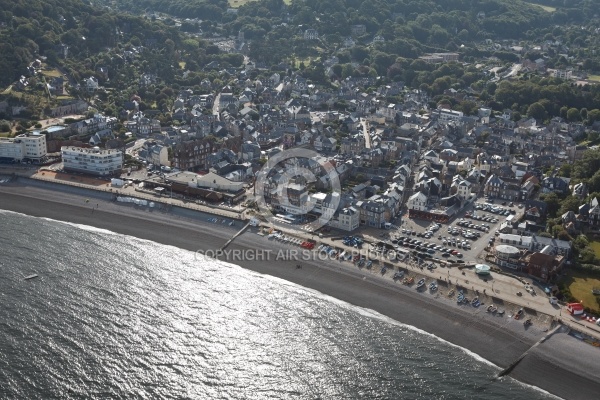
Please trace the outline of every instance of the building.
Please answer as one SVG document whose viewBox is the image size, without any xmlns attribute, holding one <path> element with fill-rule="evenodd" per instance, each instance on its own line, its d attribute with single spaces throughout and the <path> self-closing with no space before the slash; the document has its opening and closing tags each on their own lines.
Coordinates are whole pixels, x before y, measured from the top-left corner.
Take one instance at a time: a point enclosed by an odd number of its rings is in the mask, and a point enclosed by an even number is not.
<svg viewBox="0 0 600 400">
<path fill-rule="evenodd" d="M 560 255 L 566 257 L 570 256 L 571 246 L 571 242 L 557 239 L 540 236 L 526 236 L 501 233 L 498 237 L 500 243 L 503 244 L 513 246 L 520 249 L 532 252 L 549 251 L 549 254 Z"/>
<path fill-rule="evenodd" d="M 169 155 L 169 148 L 166 146 L 152 142 L 145 142 L 142 148 L 139 152 L 139 157 L 143 160 L 151 164 L 163 166 L 170 166 Z"/>
<path fill-rule="evenodd" d="M 208 169 L 208 159 L 209 155 L 217 150 L 212 141 L 205 139 L 184 142 L 177 145 L 173 148 L 172 155 L 172 162 L 174 167 L 183 171 L 186 170 L 193 170 L 195 169 L 204 170 Z"/>
<path fill-rule="evenodd" d="M 530 275 L 539 278 L 545 282 L 552 280 L 557 277 L 561 270 L 565 260 L 565 257 L 561 255 L 555 256 L 551 247 L 547 246 L 539 252 L 537 252 L 526 256 L 524 261 L 525 263 L 526 272 Z"/>
<path fill-rule="evenodd" d="M 38 162 L 44 160 L 47 154 L 46 136 L 42 134 L 31 133 L 19 134 L 14 138 L 0 138 L 0 159 L 7 159 L 18 162 L 25 161 L 33 161 Z"/>
<path fill-rule="evenodd" d="M 437 115 L 439 121 L 442 122 L 458 121 L 462 119 L 464 116 L 463 112 L 449 109 L 441 108 L 434 112 L 434 115 Z"/>
<path fill-rule="evenodd" d="M 314 29 L 308 29 L 304 31 L 304 39 L 307 40 L 317 40 L 319 37 L 318 31 Z"/>
<path fill-rule="evenodd" d="M 237 203 L 245 198 L 245 190 L 242 182 L 235 182 L 211 172 L 202 175 L 187 171 L 182 171 L 160 176 L 155 176 L 147 178 L 144 182 L 144 186 L 149 189 L 162 190 L 167 189 L 167 193 L 171 195 L 177 194 L 186 198 L 201 198 L 215 203 L 224 201 L 230 204 Z"/>
<path fill-rule="evenodd" d="M 499 265 L 503 267 L 507 267 L 515 269 L 519 268 L 518 267 L 518 263 L 520 252 L 518 248 L 511 245 L 502 244 L 495 246 L 493 253 L 495 257 L 495 262 Z"/>
<path fill-rule="evenodd" d="M 569 70 L 557 69 L 552 72 L 552 76 L 555 78 L 563 79 L 566 80 L 571 79 L 572 75 L 572 70 Z"/>
<path fill-rule="evenodd" d="M 62 146 L 61 151 L 64 171 L 80 172 L 100 176 L 109 176 L 121 173 L 123 161 L 123 152 L 120 150 L 103 150 L 98 147 L 90 148 L 86 148 L 67 146 Z"/>
<path fill-rule="evenodd" d="M 407 202 L 407 207 L 408 205 L 409 210 L 424 211 L 428 210 L 427 209 L 427 196 L 421 192 L 420 191 L 410 196 L 410 197 Z"/>
<path fill-rule="evenodd" d="M 484 190 L 485 195 L 492 198 L 502 199 L 512 201 L 519 201 L 521 194 L 521 189 L 519 185 L 515 183 L 510 182 L 506 179 L 502 179 L 496 175 L 492 174 L 485 183 Z"/>
<path fill-rule="evenodd" d="M 352 207 L 347 207 L 349 208 L 344 208 L 335 214 L 329 222 L 330 227 L 346 231 L 352 231 L 358 228 L 360 224 L 360 212 L 356 208 Z"/>
<path fill-rule="evenodd" d="M 418 57 L 428 63 L 434 64 L 448 62 L 458 61 L 459 57 L 459 53 L 434 53 L 430 54 L 427 54 L 423 56 Z"/>
</svg>

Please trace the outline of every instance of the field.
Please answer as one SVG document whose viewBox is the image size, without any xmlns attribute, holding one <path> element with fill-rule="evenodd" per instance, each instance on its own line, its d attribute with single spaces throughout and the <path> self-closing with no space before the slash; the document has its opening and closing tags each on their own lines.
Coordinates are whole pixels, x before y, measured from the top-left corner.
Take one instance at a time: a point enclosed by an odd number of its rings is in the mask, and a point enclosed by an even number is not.
<svg viewBox="0 0 600 400">
<path fill-rule="evenodd" d="M 551 13 L 556 11 L 556 9 L 555 7 L 547 6 L 539 4 L 533 3 L 528 3 L 539 7 L 540 7 L 546 11 Z"/>
<path fill-rule="evenodd" d="M 50 70 L 42 70 L 42 75 L 55 78 L 57 77 L 61 77 L 62 75 L 57 69 L 54 69 Z"/>
<path fill-rule="evenodd" d="M 588 80 L 598 82 L 600 82 L 600 75 L 589 75 L 588 78 Z"/>
<path fill-rule="evenodd" d="M 231 8 L 238 8 L 243 5 L 252 1 L 257 1 L 255 0 L 228 0 L 228 3 Z M 293 0 L 283 0 L 285 4 L 291 4 L 291 1 Z"/>
<path fill-rule="evenodd" d="M 576 300 L 583 301 L 583 305 L 591 309 L 596 312 L 600 312 L 600 296 L 592 294 L 592 288 L 600 288 L 600 279 L 596 278 L 590 278 L 579 272 L 571 271 L 567 279 L 566 283 L 571 293 Z"/>
<path fill-rule="evenodd" d="M 596 257 L 599 258 L 600 258 L 600 242 L 598 241 L 590 241 L 589 246 L 594 252 Z"/>
<path fill-rule="evenodd" d="M 237 8 L 251 1 L 256 1 L 254 0 L 228 0 L 228 2 L 229 6 L 233 8 Z"/>
</svg>

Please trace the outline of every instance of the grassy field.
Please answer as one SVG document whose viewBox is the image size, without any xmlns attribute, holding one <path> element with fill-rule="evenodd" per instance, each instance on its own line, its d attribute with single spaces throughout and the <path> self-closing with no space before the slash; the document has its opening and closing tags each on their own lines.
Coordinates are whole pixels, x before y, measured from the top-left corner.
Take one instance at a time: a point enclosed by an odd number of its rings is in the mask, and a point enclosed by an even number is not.
<svg viewBox="0 0 600 400">
<path fill-rule="evenodd" d="M 600 304 L 598 300 L 600 296 L 592 294 L 592 288 L 600 288 L 600 279 L 587 277 L 579 272 L 571 271 L 566 283 L 568 286 L 573 297 L 577 300 L 583 301 L 583 305 L 591 309 L 596 312 L 600 312 Z"/>
<path fill-rule="evenodd" d="M 42 71 L 42 75 L 55 78 L 57 77 L 61 77 L 62 75 L 57 69 L 53 69 L 51 70 L 44 70 Z"/>
<path fill-rule="evenodd" d="M 247 3 L 256 0 L 228 0 L 228 3 L 231 8 L 237 8 Z"/>
<path fill-rule="evenodd" d="M 600 75 L 589 75 L 588 78 L 588 80 L 598 82 L 600 82 Z"/>
<path fill-rule="evenodd" d="M 594 251 L 596 257 L 600 258 L 600 242 L 598 241 L 592 241 L 589 243 L 589 247 Z"/>
<path fill-rule="evenodd" d="M 547 6 L 539 4 L 529 2 L 531 3 L 528 3 L 539 7 L 540 7 L 546 11 L 551 13 L 556 11 L 556 9 L 555 7 Z"/>
<path fill-rule="evenodd" d="M 232 8 L 237 8 L 243 5 L 252 1 L 257 1 L 255 0 L 228 0 L 228 5 Z M 290 2 L 293 0 L 283 0 L 284 3 L 288 5 L 292 3 Z"/>
</svg>

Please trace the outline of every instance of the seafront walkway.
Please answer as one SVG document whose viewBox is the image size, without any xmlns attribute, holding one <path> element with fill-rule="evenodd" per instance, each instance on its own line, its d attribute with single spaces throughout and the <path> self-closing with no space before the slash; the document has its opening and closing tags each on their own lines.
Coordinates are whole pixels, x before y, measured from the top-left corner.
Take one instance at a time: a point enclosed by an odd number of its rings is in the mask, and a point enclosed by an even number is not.
<svg viewBox="0 0 600 400">
<path fill-rule="evenodd" d="M 557 320 L 573 329 L 593 337 L 600 339 L 600 327 L 572 317 L 563 306 L 550 304 L 545 294 L 534 296 L 524 290 L 524 284 L 513 277 L 496 273 L 489 277 L 478 276 L 471 268 L 441 267 L 431 270 L 419 266 L 414 263 L 392 262 L 381 258 L 380 267 L 385 263 L 388 267 L 402 268 L 413 274 L 437 281 L 440 287 L 459 287 L 469 291 L 471 299 L 478 292 L 479 299 L 487 305 L 494 304 L 500 309 L 506 309 L 507 315 L 521 307 L 531 314 L 536 314 L 550 324 L 551 320 Z M 160 196 L 139 191 L 135 187 L 119 188 L 111 187 L 109 182 L 75 175 L 61 176 L 60 180 L 50 171 L 39 171 L 35 168 L 24 168 L 0 166 L 0 175 L 13 176 L 109 193 L 114 195 L 141 199 L 168 207 L 179 207 L 236 220 L 245 220 L 251 218 L 244 211 L 228 209 L 183 200 L 162 195 Z M 277 226 L 276 229 L 290 236 L 304 240 L 310 240 L 347 251 L 357 251 L 357 249 L 344 245 L 341 240 L 330 237 L 320 237 L 313 233 L 289 227 Z M 340 262 L 340 266 L 348 268 L 358 268 L 350 262 Z M 369 246 L 366 242 L 360 254 L 366 254 Z M 381 279 L 392 279 L 389 273 L 386 277 L 377 277 Z M 523 296 L 518 296 L 516 292 L 521 292 Z"/>
<path fill-rule="evenodd" d="M 173 198 L 168 195 L 158 195 L 145 191 L 140 190 L 133 186 L 125 187 L 111 187 L 110 182 L 102 179 L 96 179 L 73 174 L 58 173 L 51 171 L 41 171 L 34 168 L 26 168 L 10 167 L 0 166 L 0 175 L 12 175 L 22 178 L 31 179 L 85 189 L 99 191 L 112 194 L 116 196 L 129 197 L 145 200 L 168 207 L 173 206 L 184 208 L 218 216 L 239 220 L 245 220 L 245 214 L 243 210 L 239 210 L 214 206 L 206 204 L 199 204 L 193 201 L 188 201 L 177 198 Z"/>
</svg>

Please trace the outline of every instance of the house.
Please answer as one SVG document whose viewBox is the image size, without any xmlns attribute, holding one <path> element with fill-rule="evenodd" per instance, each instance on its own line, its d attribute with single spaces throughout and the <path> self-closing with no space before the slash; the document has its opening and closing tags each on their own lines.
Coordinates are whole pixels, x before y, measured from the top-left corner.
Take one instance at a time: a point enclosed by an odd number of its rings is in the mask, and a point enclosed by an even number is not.
<svg viewBox="0 0 600 400">
<path fill-rule="evenodd" d="M 84 84 L 85 88 L 88 92 L 93 92 L 97 90 L 99 86 L 98 80 L 94 77 L 93 76 L 84 80 Z"/>
<path fill-rule="evenodd" d="M 458 195 L 460 199 L 465 200 L 469 199 L 471 196 L 471 186 L 472 186 L 470 182 L 464 179 L 460 175 L 456 175 L 453 179 L 450 193 Z"/>
<path fill-rule="evenodd" d="M 428 150 L 423 156 L 423 158 L 428 161 L 435 163 L 438 163 L 439 161 L 439 157 L 437 153 L 433 150 Z"/>
<path fill-rule="evenodd" d="M 583 183 L 581 182 L 574 185 L 572 191 L 572 195 L 582 200 L 587 197 L 588 193 L 588 191 L 587 186 Z"/>
<path fill-rule="evenodd" d="M 314 29 L 307 29 L 304 31 L 304 35 L 303 35 L 305 40 L 318 40 L 319 36 L 318 31 Z"/>
<path fill-rule="evenodd" d="M 569 183 L 570 179 L 562 177 L 547 177 L 542 180 L 541 184 L 542 188 L 542 192 L 545 193 L 554 192 L 558 194 L 564 194 L 568 193 L 569 189 Z"/>
<path fill-rule="evenodd" d="M 360 213 L 361 224 L 373 227 L 382 228 L 387 221 L 388 223 L 392 216 L 389 209 L 386 205 L 386 200 L 385 196 L 374 195 L 368 199 L 356 202 L 356 208 L 359 209 Z"/>
<path fill-rule="evenodd" d="M 595 228 L 597 229 L 600 225 L 600 207 L 597 198 L 593 198 L 590 203 L 590 207 L 588 213 L 588 220 L 590 227 Z"/>
<path fill-rule="evenodd" d="M 527 200 L 524 207 L 524 218 L 531 221 L 538 222 L 543 221 L 546 217 L 547 209 L 547 205 L 545 202 L 537 200 Z"/>
<path fill-rule="evenodd" d="M 328 225 L 333 228 L 342 230 L 350 232 L 356 229 L 360 226 L 360 212 L 354 207 L 346 207 L 335 213 L 329 221 Z"/>
<path fill-rule="evenodd" d="M 360 24 L 356 25 L 352 25 L 351 28 L 351 34 L 354 36 L 360 36 L 365 34 L 366 32 L 366 26 L 363 24 Z"/>
<path fill-rule="evenodd" d="M 548 246 L 539 252 L 531 254 L 525 257 L 525 269 L 528 274 L 536 277 L 545 282 L 548 282 L 556 278 L 562 269 L 566 257 L 561 255 L 555 256 L 552 252 L 551 248 Z"/>
<path fill-rule="evenodd" d="M 485 183 L 484 190 L 485 195 L 491 198 L 495 198 L 507 200 L 512 201 L 516 201 L 520 199 L 521 193 L 521 189 L 519 184 L 510 182 L 508 179 L 502 179 L 495 174 L 492 174 Z"/>
<path fill-rule="evenodd" d="M 421 192 L 417 192 L 414 194 L 408 199 L 407 204 L 408 209 L 412 210 L 421 211 L 426 211 L 427 209 L 427 196 Z"/>
</svg>

